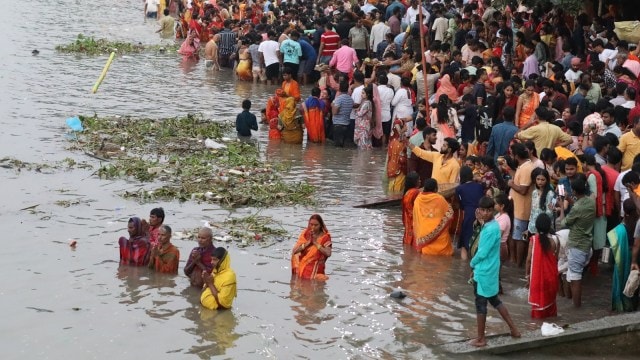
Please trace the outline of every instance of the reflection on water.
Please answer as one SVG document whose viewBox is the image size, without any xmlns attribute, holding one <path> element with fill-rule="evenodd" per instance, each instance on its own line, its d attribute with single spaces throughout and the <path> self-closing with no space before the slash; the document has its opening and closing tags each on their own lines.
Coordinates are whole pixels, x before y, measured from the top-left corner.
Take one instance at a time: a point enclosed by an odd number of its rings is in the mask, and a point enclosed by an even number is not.
<svg viewBox="0 0 640 360">
<path fill-rule="evenodd" d="M 192 307 L 185 310 L 184 316 L 194 322 L 196 327 L 184 330 L 194 336 L 197 344 L 192 346 L 187 352 L 189 354 L 195 354 L 202 359 L 209 359 L 215 356 L 224 355 L 227 349 L 234 347 L 234 343 L 241 336 L 234 331 L 238 324 L 238 320 L 234 314 L 233 310 L 222 310 L 218 311 L 202 308 Z"/>
<path fill-rule="evenodd" d="M 322 310 L 324 310 L 327 305 L 329 298 L 325 290 L 326 286 L 325 282 L 302 279 L 292 276 L 291 285 L 290 299 L 298 303 L 290 308 L 296 312 L 295 318 L 298 324 L 309 329 L 308 325 L 317 324 L 330 320 L 335 316 L 330 314 L 323 314 Z"/>
</svg>

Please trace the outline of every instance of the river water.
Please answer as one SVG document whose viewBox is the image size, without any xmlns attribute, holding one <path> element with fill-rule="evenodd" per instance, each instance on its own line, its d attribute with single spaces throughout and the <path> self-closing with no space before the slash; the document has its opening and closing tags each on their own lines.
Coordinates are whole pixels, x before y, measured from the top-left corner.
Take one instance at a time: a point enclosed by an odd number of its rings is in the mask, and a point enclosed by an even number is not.
<svg viewBox="0 0 640 360">
<path fill-rule="evenodd" d="M 472 290 L 467 283 L 468 265 L 458 259 L 423 257 L 403 248 L 400 209 L 364 210 L 351 207 L 369 199 L 383 196 L 381 181 L 384 153 L 317 145 L 293 146 L 268 143 L 265 130 L 256 136 L 266 159 L 292 162 L 292 179 L 316 184 L 318 204 L 315 208 L 289 207 L 261 210 L 283 223 L 292 236 L 280 243 L 242 248 L 230 244 L 231 263 L 238 276 L 238 296 L 231 311 L 211 312 L 200 308 L 198 291 L 189 287 L 186 277 L 158 275 L 142 269 L 118 269 L 117 237 L 125 234 L 129 216 L 147 216 L 151 206 L 163 206 L 167 214 L 166 222 L 176 230 L 191 229 L 208 220 L 221 221 L 227 217 L 255 213 L 258 209 L 227 210 L 208 204 L 165 202 L 144 205 L 122 199 L 117 193 L 142 187 L 135 182 L 98 180 L 90 170 L 45 170 L 40 172 L 0 169 L 2 178 L 0 220 L 5 233 L 0 265 L 2 271 L 0 343 L 4 359 L 106 358 L 132 359 L 142 356 L 158 358 L 306 358 L 313 359 L 418 358 L 445 357 L 436 345 L 474 337 L 475 319 Z M 146 44 L 158 44 L 155 24 L 143 22 L 142 1 L 124 0 L 112 4 L 67 0 L 54 0 L 26 9 L 24 3 L 4 1 L 6 17 L 0 24 L 5 36 L 1 38 L 0 107 L 0 155 L 38 163 L 56 162 L 68 157 L 98 165 L 96 160 L 66 150 L 65 118 L 78 114 L 120 115 L 166 117 L 201 111 L 210 119 L 233 120 L 243 98 L 253 99 L 256 114 L 273 87 L 235 82 L 229 71 L 205 73 L 203 64 L 187 64 L 174 54 L 145 54 L 117 57 L 97 95 L 88 94 L 108 56 L 92 57 L 58 54 L 53 47 L 72 41 L 79 33 Z M 310 215 L 316 211 L 323 216 L 333 238 L 334 252 L 327 265 L 329 278 L 326 284 L 290 282 L 289 251 Z M 508 268 L 505 275 L 506 301 L 520 327 L 534 330 L 540 323 L 530 322 L 521 271 Z M 602 315 L 608 299 L 586 300 L 586 311 L 564 311 L 566 303 L 560 304 L 561 320 L 569 321 Z M 505 333 L 508 329 L 490 312 L 487 334 Z M 196 242 L 176 239 L 175 243 L 185 258 Z M 400 302 L 389 297 L 390 291 L 402 288 L 409 296 Z M 57 201 L 80 202 L 67 208 L 56 205 Z M 69 239 L 78 239 L 77 250 L 67 246 Z"/>
</svg>

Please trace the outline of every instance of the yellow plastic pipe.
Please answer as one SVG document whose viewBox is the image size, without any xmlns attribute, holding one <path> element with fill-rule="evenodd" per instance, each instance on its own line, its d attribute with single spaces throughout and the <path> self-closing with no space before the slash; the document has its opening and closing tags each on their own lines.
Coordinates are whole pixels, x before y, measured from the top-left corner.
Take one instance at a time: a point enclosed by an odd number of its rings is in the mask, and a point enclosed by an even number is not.
<svg viewBox="0 0 640 360">
<path fill-rule="evenodd" d="M 115 56 L 115 52 L 112 52 L 107 62 L 104 67 L 100 76 L 94 85 L 92 89 L 92 93 L 96 93 L 99 87 L 103 81 Z"/>
</svg>

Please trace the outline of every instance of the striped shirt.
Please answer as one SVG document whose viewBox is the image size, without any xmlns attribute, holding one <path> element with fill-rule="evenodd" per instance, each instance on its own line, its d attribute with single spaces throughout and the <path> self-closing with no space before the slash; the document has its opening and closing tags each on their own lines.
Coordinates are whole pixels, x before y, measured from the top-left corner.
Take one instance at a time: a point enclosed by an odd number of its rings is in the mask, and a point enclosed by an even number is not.
<svg viewBox="0 0 640 360">
<path fill-rule="evenodd" d="M 320 38 L 320 43 L 324 45 L 321 56 L 332 56 L 337 49 L 339 48 L 340 44 L 340 36 L 336 32 L 332 31 L 325 31 Z"/>
<path fill-rule="evenodd" d="M 234 52 L 237 39 L 237 34 L 227 29 L 223 29 L 219 34 L 220 35 L 219 54 L 224 55 L 228 55 Z"/>
</svg>

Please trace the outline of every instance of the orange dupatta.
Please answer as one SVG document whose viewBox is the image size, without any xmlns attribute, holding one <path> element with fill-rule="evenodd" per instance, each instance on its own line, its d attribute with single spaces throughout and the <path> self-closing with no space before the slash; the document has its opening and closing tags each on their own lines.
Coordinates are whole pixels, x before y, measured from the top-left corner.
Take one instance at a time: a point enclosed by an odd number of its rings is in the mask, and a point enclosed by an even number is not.
<svg viewBox="0 0 640 360">
<path fill-rule="evenodd" d="M 290 80 L 288 81 L 283 81 L 281 87 L 284 92 L 290 97 L 294 98 L 296 102 L 299 102 L 301 98 L 298 82 L 294 80 Z"/>
<path fill-rule="evenodd" d="M 422 192 L 417 197 L 414 203 L 413 216 L 413 222 L 415 241 L 414 247 L 424 254 L 431 255 L 440 255 L 451 256 L 454 252 L 448 229 L 453 218 L 453 210 L 450 204 L 446 201 L 444 197 L 437 193 L 426 193 Z"/>
<path fill-rule="evenodd" d="M 327 256 L 322 253 L 314 246 L 309 246 L 303 251 L 293 255 L 291 259 L 292 274 L 299 278 L 319 280 L 324 281 L 329 278 L 324 273 Z M 312 240 L 310 229 L 305 229 L 300 235 L 298 240 L 294 246 L 294 249 L 299 246 Z M 325 229 L 325 233 L 318 239 L 318 243 L 324 247 L 330 247 L 332 246 L 330 234 Z"/>
</svg>

